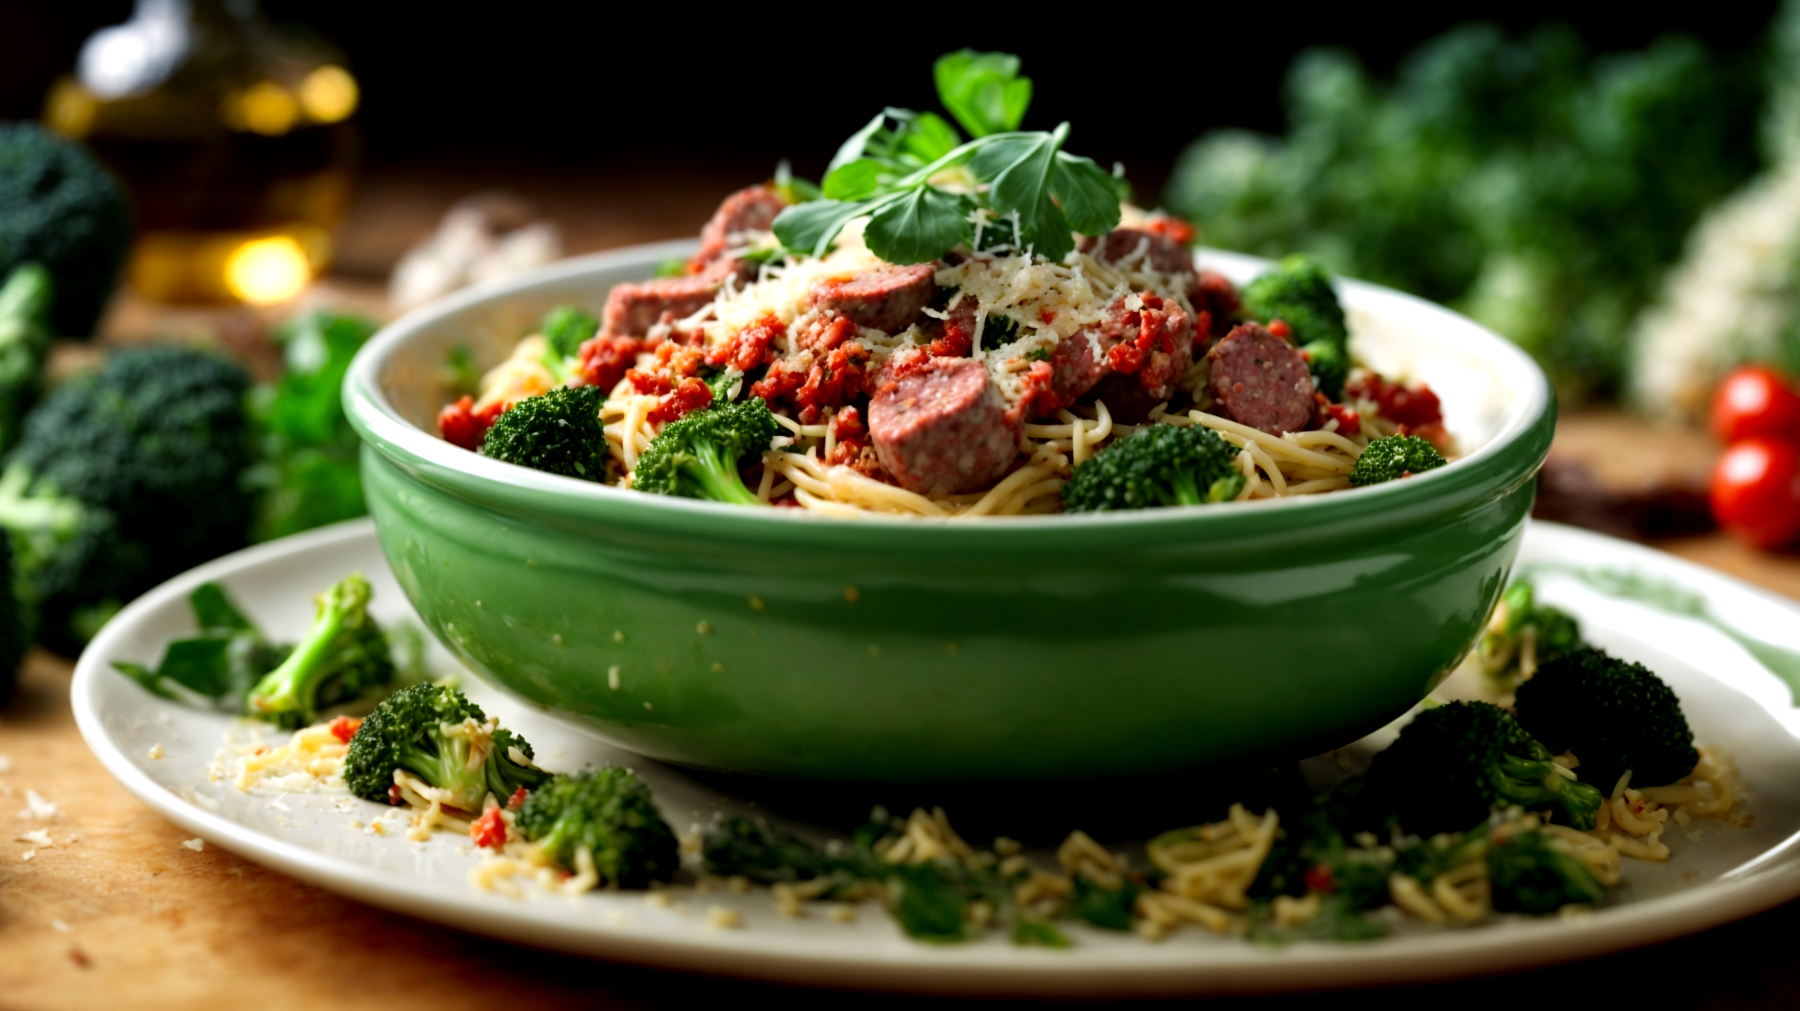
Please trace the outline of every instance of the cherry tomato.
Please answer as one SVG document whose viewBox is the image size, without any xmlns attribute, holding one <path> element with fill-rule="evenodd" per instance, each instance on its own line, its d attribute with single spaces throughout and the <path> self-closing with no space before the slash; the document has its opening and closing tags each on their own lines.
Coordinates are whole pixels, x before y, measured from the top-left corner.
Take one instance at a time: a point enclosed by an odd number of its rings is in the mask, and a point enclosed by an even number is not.
<svg viewBox="0 0 1800 1011">
<path fill-rule="evenodd" d="M 1734 443 L 1720 460 L 1712 476 L 1711 499 L 1713 515 L 1731 534 L 1755 546 L 1766 549 L 1784 546 L 1800 535 L 1800 447 L 1777 439 L 1751 438 Z"/>
<path fill-rule="evenodd" d="M 1767 437 L 1800 443 L 1800 395 L 1782 374 L 1766 367 L 1748 366 L 1737 369 L 1728 376 L 1716 391 L 1712 408 L 1712 428 L 1717 437 L 1727 444 L 1754 437 Z"/>
</svg>

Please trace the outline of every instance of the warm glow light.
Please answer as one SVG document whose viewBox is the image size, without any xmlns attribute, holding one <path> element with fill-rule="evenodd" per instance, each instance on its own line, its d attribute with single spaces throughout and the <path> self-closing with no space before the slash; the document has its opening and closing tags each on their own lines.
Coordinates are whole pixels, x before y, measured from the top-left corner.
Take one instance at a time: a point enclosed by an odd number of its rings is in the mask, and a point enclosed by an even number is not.
<svg viewBox="0 0 1800 1011">
<path fill-rule="evenodd" d="M 232 252 L 225 262 L 225 278 L 227 286 L 236 297 L 247 303 L 262 305 L 284 302 L 300 294 L 311 280 L 311 270 L 305 252 L 296 240 L 286 235 L 246 241 Z"/>
<path fill-rule="evenodd" d="M 324 65 L 310 72 L 302 82 L 299 91 L 301 103 L 310 118 L 319 123 L 333 123 L 348 118 L 356 109 L 359 99 L 359 89 L 356 81 L 344 68 L 333 65 Z"/>
<path fill-rule="evenodd" d="M 254 132 L 269 136 L 281 135 L 292 129 L 299 117 L 299 104 L 287 89 L 272 81 L 263 81 L 252 86 L 243 93 L 239 100 L 238 111 L 244 125 Z"/>
</svg>

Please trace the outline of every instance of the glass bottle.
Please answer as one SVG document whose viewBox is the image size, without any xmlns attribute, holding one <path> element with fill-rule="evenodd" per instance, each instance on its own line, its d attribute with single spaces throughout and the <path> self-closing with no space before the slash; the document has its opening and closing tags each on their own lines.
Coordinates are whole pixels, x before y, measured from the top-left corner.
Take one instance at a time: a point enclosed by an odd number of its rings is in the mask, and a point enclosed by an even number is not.
<svg viewBox="0 0 1800 1011">
<path fill-rule="evenodd" d="M 85 42 L 75 71 L 54 83 L 47 97 L 44 120 L 54 130 L 87 143 L 128 185 L 135 197 L 138 234 L 127 270 L 128 284 L 140 295 L 161 301 L 277 303 L 296 296 L 330 262 L 332 230 L 347 209 L 358 143 L 351 119 L 359 101 L 358 87 L 341 54 L 320 39 L 277 30 L 263 18 L 255 0 L 137 0 L 131 20 L 96 32 Z"/>
</svg>

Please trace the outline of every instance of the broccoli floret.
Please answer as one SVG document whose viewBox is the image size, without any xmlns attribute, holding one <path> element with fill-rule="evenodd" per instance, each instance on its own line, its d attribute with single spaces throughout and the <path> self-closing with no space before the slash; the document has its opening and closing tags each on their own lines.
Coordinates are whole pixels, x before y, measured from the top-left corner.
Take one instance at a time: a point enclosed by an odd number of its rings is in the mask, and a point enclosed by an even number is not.
<svg viewBox="0 0 1800 1011">
<path fill-rule="evenodd" d="M 772 884 L 814 879 L 838 869 L 838 863 L 802 841 L 747 818 L 734 817 L 717 822 L 704 833 L 702 845 L 702 858 L 707 872 L 720 876 L 740 875 L 755 881 Z"/>
<path fill-rule="evenodd" d="M 549 779 L 548 774 L 529 763 L 534 754 L 529 744 L 511 732 L 493 725 L 478 706 L 453 688 L 427 683 L 400 689 L 381 702 L 362 723 L 351 740 L 343 771 L 346 784 L 355 795 L 375 801 L 388 801 L 396 770 L 404 769 L 432 787 L 450 792 L 450 805 L 469 812 L 479 811 L 488 793 L 503 801 L 520 789 L 533 790 Z M 471 767 L 471 759 L 478 748 L 485 752 L 485 759 Z"/>
<path fill-rule="evenodd" d="M 1348 357 L 1342 347 L 1328 340 L 1317 340 L 1299 347 L 1307 362 L 1316 389 L 1334 402 L 1341 401 L 1350 368 Z"/>
<path fill-rule="evenodd" d="M 88 336 L 114 288 L 126 256 L 131 235 L 131 216 L 121 186 L 82 146 L 55 136 L 30 123 L 0 124 L 0 276 L 10 272 L 21 263 L 35 261 L 47 268 L 54 278 L 58 297 L 51 314 L 52 329 L 65 336 Z"/>
<path fill-rule="evenodd" d="M 487 432 L 479 451 L 490 458 L 563 476 L 592 481 L 602 480 L 605 472 L 606 444 L 598 412 L 607 392 L 592 386 L 555 388 L 541 395 L 521 400 L 501 414 Z"/>
<path fill-rule="evenodd" d="M 1348 479 L 1353 486 L 1361 487 L 1413 476 L 1445 465 L 1447 461 L 1430 442 L 1419 436 L 1401 435 L 1371 440 L 1352 468 Z"/>
<path fill-rule="evenodd" d="M 561 358 L 571 358 L 577 355 L 582 344 L 598 332 L 600 324 L 596 317 L 574 306 L 562 305 L 549 310 L 539 328 L 548 343 L 550 353 Z"/>
<path fill-rule="evenodd" d="M 649 788 L 627 769 L 611 767 L 587 773 L 555 777 L 530 794 L 517 814 L 516 827 L 565 868 L 577 867 L 577 851 L 587 851 L 601 880 L 625 888 L 643 888 L 652 882 L 670 880 L 679 866 L 678 844 L 672 831 L 655 808 Z"/>
<path fill-rule="evenodd" d="M 1540 915 L 1553 912 L 1567 904 L 1597 904 L 1604 895 L 1604 887 L 1587 865 L 1564 849 L 1550 836 L 1535 830 L 1512 831 L 1489 843 L 1486 853 L 1492 904 L 1496 910 Z"/>
<path fill-rule="evenodd" d="M 751 399 L 691 413 L 665 426 L 639 459 L 632 478 L 632 488 L 649 493 L 690 497 L 743 505 L 764 505 L 741 481 L 738 468 L 741 459 L 766 450 L 771 440 L 782 431 L 762 398 Z"/>
<path fill-rule="evenodd" d="M 55 650 L 75 652 L 121 604 L 169 577 L 245 544 L 251 502 L 238 483 L 249 460 L 249 441 L 243 403 L 248 380 L 240 367 L 216 355 L 189 349 L 162 347 L 117 352 L 97 371 L 63 382 L 30 412 L 0 482 L 0 524 L 12 535 L 24 601 L 37 612 L 39 641 Z"/>
<path fill-rule="evenodd" d="M 17 443 L 24 414 L 36 400 L 40 391 L 44 360 L 51 340 L 48 324 L 52 295 L 52 280 L 48 270 L 31 262 L 15 268 L 0 287 L 0 453 Z"/>
<path fill-rule="evenodd" d="M 1504 594 L 1491 619 L 1478 651 L 1483 671 L 1492 680 L 1497 691 L 1509 691 L 1543 664 L 1584 645 L 1578 621 L 1565 611 L 1535 602 L 1535 589 L 1528 580 L 1515 580 Z"/>
<path fill-rule="evenodd" d="M 307 633 L 283 662 L 257 683 L 245 699 L 245 713 L 294 729 L 312 723 L 323 710 L 351 700 L 392 681 L 395 672 L 386 638 L 366 609 L 373 591 L 360 574 L 351 574 L 317 597 L 315 621 Z"/>
<path fill-rule="evenodd" d="M 1128 438 L 1118 440 L 1076 467 L 1063 491 L 1064 508 L 1073 513 L 1214 503 L 1233 500 L 1241 491 L 1246 480 L 1235 464 L 1236 452 L 1213 431 L 1196 426 L 1184 428 L 1167 425 L 1153 425 Z"/>
<path fill-rule="evenodd" d="M 1368 775 L 1368 787 L 1396 817 L 1404 831 L 1422 836 L 1464 831 L 1487 818 L 1494 807 L 1516 805 L 1532 810 L 1550 809 L 1576 828 L 1591 829 L 1604 798 L 1593 787 L 1569 778 L 1551 760 L 1552 755 L 1505 711 L 1488 703 L 1455 702 L 1421 712 L 1401 733 L 1396 743 L 1376 756 Z"/>
<path fill-rule="evenodd" d="M 1519 687 L 1516 698 L 1519 723 L 1555 753 L 1572 751 L 1579 760 L 1580 778 L 1609 793 L 1621 775 L 1630 769 L 1633 785 L 1650 786 L 1672 783 L 1691 772 L 1698 761 L 1692 734 L 1676 696 L 1669 686 L 1643 665 L 1615 658 L 1598 649 L 1580 648 L 1540 665 L 1534 676 Z"/>
<path fill-rule="evenodd" d="M 1348 336 L 1344 313 L 1332 285 L 1331 277 L 1319 263 L 1307 256 L 1296 254 L 1282 260 L 1278 269 L 1257 277 L 1243 289 L 1242 307 L 1246 317 L 1265 324 L 1279 318 L 1291 327 L 1293 343 L 1302 347 L 1317 342 L 1327 342 L 1342 354 L 1347 352 Z"/>
</svg>

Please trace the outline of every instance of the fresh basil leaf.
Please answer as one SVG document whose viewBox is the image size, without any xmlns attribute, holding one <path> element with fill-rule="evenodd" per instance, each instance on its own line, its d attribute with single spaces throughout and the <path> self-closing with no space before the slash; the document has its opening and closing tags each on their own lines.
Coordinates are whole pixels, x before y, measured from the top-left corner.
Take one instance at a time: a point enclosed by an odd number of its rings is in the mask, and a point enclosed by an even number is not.
<svg viewBox="0 0 1800 1011">
<path fill-rule="evenodd" d="M 989 204 L 998 215 L 1019 214 L 1022 233 L 1018 239 L 1032 247 L 1034 253 L 1051 260 L 1060 260 L 1073 249 L 1073 239 L 1066 217 L 1051 199 L 1050 178 L 1056 154 L 1068 131 L 1066 123 L 1053 133 L 1019 133 L 996 138 L 978 150 L 970 161 L 970 168 L 979 179 L 989 182 Z"/>
<path fill-rule="evenodd" d="M 863 236 L 869 249 L 882 259 L 895 264 L 923 263 L 935 260 L 970 238 L 972 229 L 967 218 L 974 206 L 968 198 L 927 186 L 919 186 L 886 203 L 874 212 Z"/>
<path fill-rule="evenodd" d="M 880 162 L 866 157 L 837 166 L 824 179 L 822 193 L 826 200 L 853 201 L 867 199 L 879 190 L 886 167 Z"/>
<path fill-rule="evenodd" d="M 934 65 L 934 77 L 941 103 L 973 138 L 1016 130 L 1022 121 L 1032 95 L 1031 79 L 1019 76 L 1020 64 L 1018 57 L 1002 53 L 983 53 L 966 48 L 939 58 Z"/>
<path fill-rule="evenodd" d="M 773 232 L 787 250 L 799 255 L 822 256 L 829 248 L 831 242 L 847 223 L 868 211 L 869 201 L 853 202 L 821 199 L 787 207 L 778 215 L 773 224 Z"/>
<path fill-rule="evenodd" d="M 1103 235 L 1117 226 L 1120 220 L 1120 203 L 1113 185 L 1113 178 L 1090 159 L 1058 150 L 1052 165 L 1050 187 L 1064 214 L 1075 230 L 1087 235 Z"/>
<path fill-rule="evenodd" d="M 229 598 L 220 584 L 212 582 L 202 584 L 189 594 L 190 607 L 199 627 L 204 630 L 256 631 L 254 624 L 241 612 Z"/>
<path fill-rule="evenodd" d="M 870 141 L 885 127 L 887 112 L 878 114 L 843 143 L 832 159 L 827 168 L 827 178 L 840 167 L 863 158 Z"/>
<path fill-rule="evenodd" d="M 961 137 L 949 123 L 935 114 L 927 112 L 918 115 L 909 122 L 909 128 L 899 135 L 899 147 L 901 152 L 922 164 L 932 162 L 947 154 L 962 142 Z"/>
</svg>

